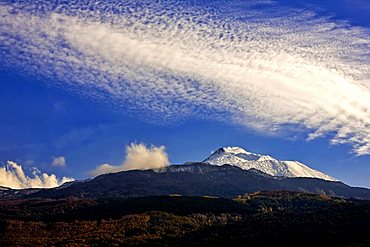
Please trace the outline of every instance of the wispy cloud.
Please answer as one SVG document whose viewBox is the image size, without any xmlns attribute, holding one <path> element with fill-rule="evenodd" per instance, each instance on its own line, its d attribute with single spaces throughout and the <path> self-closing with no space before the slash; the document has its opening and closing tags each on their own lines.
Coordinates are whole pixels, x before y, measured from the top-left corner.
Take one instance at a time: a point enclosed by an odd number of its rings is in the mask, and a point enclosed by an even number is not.
<svg viewBox="0 0 370 247">
<path fill-rule="evenodd" d="M 27 72 L 54 79 L 49 81 L 74 92 L 87 95 L 96 100 L 109 99 L 119 107 L 123 106 L 135 111 L 144 109 L 149 117 L 160 116 L 165 119 L 178 119 L 184 117 L 196 117 L 226 120 L 265 132 L 288 131 L 292 126 L 308 133 L 308 139 L 330 134 L 332 144 L 351 144 L 357 155 L 370 154 L 370 42 L 369 31 L 317 16 L 314 12 L 266 5 L 270 9 L 262 12 L 248 4 L 237 9 L 223 1 L 224 12 L 198 7 L 188 7 L 177 1 L 88 1 L 74 1 L 68 4 L 60 4 L 56 1 L 40 1 L 36 3 L 0 3 L 0 38 L 1 48 L 0 59 Z M 242 9 L 243 16 L 237 20 L 231 17 L 234 10 L 240 15 Z"/>
<path fill-rule="evenodd" d="M 107 173 L 113 173 L 122 171 L 126 170 L 141 169 L 148 169 L 161 168 L 167 166 L 169 163 L 168 156 L 166 152 L 164 146 L 154 147 L 156 146 L 148 147 L 143 144 L 136 144 L 132 143 L 132 144 L 126 147 L 126 157 L 121 165 L 115 166 L 107 164 L 103 164 L 99 166 L 90 174 L 94 176 Z"/>
<path fill-rule="evenodd" d="M 69 182 L 74 180 L 73 178 L 65 177 L 59 179 L 53 174 L 41 173 L 37 168 L 33 168 L 32 174 L 33 178 L 26 175 L 21 165 L 9 160 L 5 166 L 0 167 L 0 186 L 10 187 L 15 189 L 32 188 L 50 188 L 59 186 L 65 182 Z"/>
<path fill-rule="evenodd" d="M 54 167 L 64 167 L 66 166 L 66 162 L 65 157 L 61 156 L 57 157 L 53 157 L 53 160 L 51 165 Z"/>
</svg>

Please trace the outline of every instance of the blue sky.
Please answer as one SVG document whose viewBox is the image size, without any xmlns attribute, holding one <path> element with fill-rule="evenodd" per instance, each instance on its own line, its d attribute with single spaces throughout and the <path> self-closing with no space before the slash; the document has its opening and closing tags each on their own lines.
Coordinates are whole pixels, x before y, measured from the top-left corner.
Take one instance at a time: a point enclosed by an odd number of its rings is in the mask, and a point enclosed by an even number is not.
<svg viewBox="0 0 370 247">
<path fill-rule="evenodd" d="M 103 163 L 120 164 L 124 158 L 124 148 L 131 143 L 144 143 L 148 145 L 165 146 L 171 162 L 178 164 L 188 161 L 201 161 L 220 146 L 240 146 L 249 151 L 265 154 L 284 160 L 297 160 L 352 185 L 370 187 L 370 151 L 366 149 L 370 119 L 365 110 L 370 99 L 369 69 L 370 47 L 366 40 L 370 35 L 369 3 L 360 0 L 352 1 L 332 1 L 178 1 L 176 5 L 169 6 L 164 18 L 154 9 L 155 20 L 168 26 L 182 24 L 185 35 L 174 33 L 165 27 L 158 32 L 169 38 L 155 37 L 156 29 L 151 30 L 144 21 L 132 32 L 134 44 L 120 38 L 121 29 L 130 28 L 128 21 L 121 21 L 129 15 L 115 10 L 108 14 L 99 12 L 98 17 L 78 12 L 83 6 L 83 1 L 67 4 L 61 8 L 41 3 L 45 10 L 27 2 L 14 7 L 10 1 L 0 1 L 3 13 L 9 5 L 17 9 L 1 22 L 0 69 L 0 163 L 10 160 L 20 163 L 28 174 L 33 166 L 44 172 L 81 179 L 88 177 L 91 170 Z M 236 70 L 229 73 L 217 64 L 208 65 L 202 60 L 216 53 L 215 61 L 222 56 L 221 64 L 243 66 L 244 62 L 235 58 L 254 57 L 246 66 L 254 66 L 255 61 L 261 60 L 254 70 Z M 138 36 L 157 45 L 157 53 L 144 53 L 145 49 Z M 180 52 L 172 46 L 182 40 L 181 49 L 194 55 L 185 60 L 176 57 Z M 235 38 L 243 34 L 244 28 L 252 34 L 250 43 L 236 43 Z M 129 46 L 141 46 L 132 60 L 131 53 L 119 53 L 125 48 L 120 42 Z M 219 30 L 233 34 L 220 42 L 212 36 Z M 51 166 L 54 157 L 65 157 L 66 167 Z M 19 25 L 28 16 L 23 11 L 40 18 L 25 26 Z M 43 19 L 55 12 L 64 14 L 55 22 L 48 22 Z M 172 23 L 171 11 L 182 11 L 177 22 Z M 187 12 L 195 18 L 190 23 L 182 21 Z M 153 20 L 139 14 L 132 20 Z M 302 67 L 292 68 L 296 73 L 286 72 L 297 63 L 302 63 Z M 59 32 L 67 37 L 64 41 L 53 35 Z M 113 32 L 106 27 L 104 17 L 108 19 Z M 33 31 L 41 29 L 46 33 L 36 36 Z M 247 83 L 249 76 L 260 84 Z M 203 20 L 207 28 L 197 29 Z M 297 83 L 304 86 L 295 92 Z M 13 31 L 20 26 L 26 31 Z M 340 103 L 347 101 L 349 109 Z M 287 85 L 287 89 L 279 92 L 280 88 Z M 140 14 L 140 7 L 132 6 Z M 216 23 L 208 26 L 207 20 Z M 334 106 L 326 109 L 323 104 Z M 50 29 L 50 23 L 58 27 Z M 269 76 L 279 78 L 270 81 Z M 305 61 L 310 63 L 306 70 Z M 333 140 L 341 143 L 332 145 Z M 335 82 L 344 79 L 342 84 Z M 186 39 L 189 35 L 195 39 Z M 280 46 L 278 40 L 284 40 Z M 65 26 L 57 26 L 63 22 Z M 156 56 L 164 56 L 157 60 Z M 313 138 L 307 139 L 313 133 Z"/>
</svg>

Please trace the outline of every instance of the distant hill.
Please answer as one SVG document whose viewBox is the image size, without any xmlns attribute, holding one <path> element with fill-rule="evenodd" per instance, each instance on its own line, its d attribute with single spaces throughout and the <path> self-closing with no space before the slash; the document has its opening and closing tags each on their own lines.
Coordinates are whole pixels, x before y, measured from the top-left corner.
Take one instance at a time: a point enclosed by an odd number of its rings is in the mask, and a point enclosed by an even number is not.
<svg viewBox="0 0 370 247">
<path fill-rule="evenodd" d="M 134 170 L 102 175 L 90 180 L 72 183 L 58 188 L 40 190 L 34 193 L 25 195 L 25 197 L 54 198 L 78 197 L 85 198 L 124 197 L 137 197 L 144 196 L 177 194 L 189 196 L 202 196 L 206 195 L 229 198 L 252 192 L 261 191 L 271 191 L 282 190 L 311 192 L 315 193 L 348 198 L 353 198 L 370 199 L 370 189 L 351 187 L 339 181 L 330 181 L 314 178 L 303 178 L 297 177 L 293 178 L 275 177 L 256 170 L 244 170 L 238 167 L 228 165 L 216 166 L 205 163 L 188 163 L 183 165 L 173 165 L 165 168 L 153 170 Z"/>
</svg>

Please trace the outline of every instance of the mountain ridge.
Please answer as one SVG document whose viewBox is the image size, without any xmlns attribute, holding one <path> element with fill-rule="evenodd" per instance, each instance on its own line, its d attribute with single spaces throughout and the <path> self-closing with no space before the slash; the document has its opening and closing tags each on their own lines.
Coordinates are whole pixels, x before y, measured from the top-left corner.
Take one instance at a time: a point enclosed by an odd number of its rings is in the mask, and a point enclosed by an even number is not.
<svg viewBox="0 0 370 247">
<path fill-rule="evenodd" d="M 290 178 L 282 177 L 278 178 L 263 174 L 259 171 L 249 170 L 244 170 L 238 167 L 229 165 L 216 166 L 205 163 L 195 163 L 183 165 L 172 165 L 161 169 L 149 170 L 132 170 L 115 173 L 101 175 L 91 180 L 79 183 L 72 183 L 68 186 L 64 188 L 48 189 L 41 190 L 34 193 L 26 195 L 26 197 L 37 198 L 63 198 L 70 197 L 93 198 L 116 197 L 139 197 L 153 195 L 163 195 L 178 194 L 188 196 L 212 196 L 230 198 L 252 192 L 263 191 L 276 191 L 280 190 L 299 191 L 349 198 L 370 199 L 370 189 L 351 187 L 339 181 L 329 181 L 316 178 L 299 178 L 301 177 Z"/>
</svg>

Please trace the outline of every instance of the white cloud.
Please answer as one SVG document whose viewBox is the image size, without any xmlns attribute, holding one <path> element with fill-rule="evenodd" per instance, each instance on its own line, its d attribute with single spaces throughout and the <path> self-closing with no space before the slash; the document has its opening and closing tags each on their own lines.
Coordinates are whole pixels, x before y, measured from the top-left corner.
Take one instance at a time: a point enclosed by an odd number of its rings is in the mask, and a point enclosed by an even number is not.
<svg viewBox="0 0 370 247">
<path fill-rule="evenodd" d="M 262 132 L 272 133 L 299 129 L 308 133 L 308 139 L 329 135 L 333 144 L 351 144 L 357 155 L 370 154 L 370 37 L 369 30 L 354 27 L 319 16 L 312 12 L 272 5 L 264 12 L 250 6 L 259 2 L 234 4 L 222 1 L 223 9 L 229 12 L 226 18 L 223 13 L 195 7 L 190 9 L 177 2 L 165 1 L 126 2 L 116 1 L 75 1 L 67 5 L 58 4 L 54 7 L 51 1 L 41 0 L 36 3 L 0 4 L 0 41 L 2 45 L 2 60 L 11 66 L 18 66 L 27 72 L 48 78 L 55 78 L 49 82 L 77 93 L 86 95 L 97 100 L 110 100 L 119 107 L 127 107 L 134 112 L 146 111 L 141 116 L 176 120 L 183 117 L 196 117 L 231 121 Z M 233 19 L 232 16 L 241 16 L 239 20 Z M 41 14 L 40 9 L 46 12 Z"/>
<path fill-rule="evenodd" d="M 55 174 L 41 173 L 37 168 L 33 168 L 32 173 L 33 177 L 30 177 L 25 174 L 21 165 L 9 160 L 5 166 L 0 167 L 0 186 L 10 187 L 15 189 L 32 188 L 51 188 L 59 186 L 64 183 L 72 181 L 75 179 L 68 177 L 63 177 L 60 179 L 57 178 Z"/>
<path fill-rule="evenodd" d="M 66 162 L 65 157 L 61 156 L 57 157 L 53 157 L 52 166 L 55 167 L 64 167 L 66 166 Z"/>
<path fill-rule="evenodd" d="M 122 164 L 118 166 L 114 166 L 107 164 L 103 164 L 98 167 L 90 174 L 96 176 L 101 174 L 118 172 L 126 170 L 141 169 L 152 169 L 166 167 L 169 163 L 168 156 L 166 152 L 164 146 L 154 147 L 156 146 L 148 147 L 143 144 L 136 144 L 132 143 L 132 144 L 126 147 L 126 156 Z"/>
</svg>

